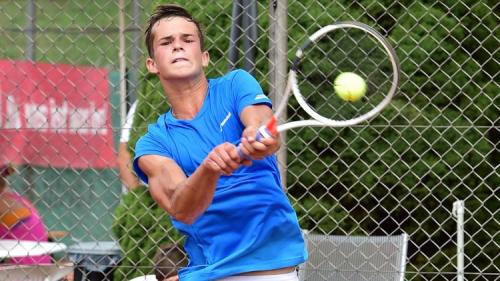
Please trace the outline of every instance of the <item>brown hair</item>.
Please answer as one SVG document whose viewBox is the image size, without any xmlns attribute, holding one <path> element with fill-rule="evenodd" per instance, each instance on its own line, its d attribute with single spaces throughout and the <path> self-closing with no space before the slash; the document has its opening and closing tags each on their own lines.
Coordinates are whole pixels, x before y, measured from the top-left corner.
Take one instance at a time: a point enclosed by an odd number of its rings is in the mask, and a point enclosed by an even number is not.
<svg viewBox="0 0 500 281">
<path fill-rule="evenodd" d="M 0 189 L 5 187 L 7 184 L 7 177 L 15 172 L 15 168 L 10 164 L 6 164 L 8 165 L 1 165 L 0 168 Z"/>
<path fill-rule="evenodd" d="M 154 55 L 153 45 L 154 37 L 152 30 L 155 24 L 162 19 L 166 18 L 177 17 L 181 17 L 195 24 L 197 28 L 198 32 L 198 36 L 200 41 L 200 46 L 203 51 L 204 49 L 204 37 L 202 29 L 200 23 L 194 19 L 188 11 L 182 7 L 174 4 L 168 4 L 164 5 L 160 5 L 156 7 L 153 13 L 149 19 L 147 27 L 145 31 L 145 41 L 149 56 L 153 59 Z"/>
<path fill-rule="evenodd" d="M 162 281 L 167 278 L 177 275 L 177 269 L 181 267 L 185 267 L 187 264 L 187 259 L 186 255 L 182 249 L 178 245 L 169 243 L 161 246 L 155 254 L 154 259 L 155 268 L 154 270 L 157 281 Z"/>
</svg>

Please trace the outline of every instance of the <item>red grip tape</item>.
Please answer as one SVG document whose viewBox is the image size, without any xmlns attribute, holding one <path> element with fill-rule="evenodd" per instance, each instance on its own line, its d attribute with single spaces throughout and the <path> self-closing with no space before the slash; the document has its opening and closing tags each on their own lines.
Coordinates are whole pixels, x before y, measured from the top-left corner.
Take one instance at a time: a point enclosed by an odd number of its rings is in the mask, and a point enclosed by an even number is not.
<svg viewBox="0 0 500 281">
<path fill-rule="evenodd" d="M 278 135 L 277 124 L 277 120 L 275 116 L 273 116 L 268 122 L 266 125 L 266 128 L 270 134 L 274 137 Z"/>
</svg>

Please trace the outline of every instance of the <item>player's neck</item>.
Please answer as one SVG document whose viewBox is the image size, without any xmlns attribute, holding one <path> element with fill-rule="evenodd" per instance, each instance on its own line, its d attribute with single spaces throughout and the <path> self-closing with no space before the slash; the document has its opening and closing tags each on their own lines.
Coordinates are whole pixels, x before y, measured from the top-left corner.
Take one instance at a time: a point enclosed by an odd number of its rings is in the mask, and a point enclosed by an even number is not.
<svg viewBox="0 0 500 281">
<path fill-rule="evenodd" d="M 179 86 L 181 87 L 171 87 L 174 85 L 171 85 L 165 89 L 167 92 L 168 99 L 172 107 L 172 113 L 176 119 L 190 120 L 194 118 L 202 108 L 208 89 L 208 82 L 205 78 L 204 81 L 200 81 L 200 83 L 193 84 L 191 87 Z"/>
</svg>

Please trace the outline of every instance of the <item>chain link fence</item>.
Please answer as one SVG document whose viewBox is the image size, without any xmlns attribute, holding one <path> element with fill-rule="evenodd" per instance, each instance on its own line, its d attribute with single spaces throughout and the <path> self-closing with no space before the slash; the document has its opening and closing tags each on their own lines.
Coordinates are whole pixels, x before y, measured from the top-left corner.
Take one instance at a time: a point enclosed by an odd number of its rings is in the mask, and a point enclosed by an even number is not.
<svg viewBox="0 0 500 281">
<path fill-rule="evenodd" d="M 375 121 L 348 128 L 302 128 L 286 133 L 286 146 L 279 155 L 286 190 L 298 214 L 302 228 L 314 234 L 361 236 L 408 234 L 407 262 L 404 280 L 500 280 L 500 244 L 499 155 L 498 10 L 498 1 L 477 0 L 431 1 L 309 1 L 287 0 L 255 1 L 200 1 L 182 3 L 204 24 L 212 64 L 206 69 L 209 77 L 220 75 L 235 67 L 244 68 L 252 72 L 270 96 L 277 100 L 283 90 L 288 61 L 301 41 L 320 27 L 337 20 L 356 20 L 370 25 L 386 36 L 396 49 L 401 63 L 403 77 L 399 93 L 386 111 Z M 116 156 L 126 111 L 135 99 L 139 102 L 129 147 L 167 105 L 155 89 L 158 85 L 143 67 L 146 55 L 143 39 L 143 28 L 152 9 L 159 1 L 27 1 L 2 1 L 0 5 L 0 82 L 0 164 L 14 163 L 18 172 L 8 178 L 10 188 L 32 201 L 41 215 L 52 240 L 69 245 L 72 258 L 83 256 L 92 265 L 84 268 L 123 280 L 152 273 L 153 259 L 160 245 L 170 242 L 181 243 L 183 238 L 174 231 L 164 213 L 156 205 L 143 186 L 123 195 Z M 459 199 L 465 204 L 463 238 L 457 230 L 457 220 L 452 207 Z M 288 109 L 288 119 L 298 119 L 301 113 Z M 102 244 L 79 252 L 75 246 Z M 464 269 L 456 267 L 461 258 Z M 459 236 L 465 243 L 460 250 Z M 63 260 L 69 257 L 53 254 Z"/>
</svg>

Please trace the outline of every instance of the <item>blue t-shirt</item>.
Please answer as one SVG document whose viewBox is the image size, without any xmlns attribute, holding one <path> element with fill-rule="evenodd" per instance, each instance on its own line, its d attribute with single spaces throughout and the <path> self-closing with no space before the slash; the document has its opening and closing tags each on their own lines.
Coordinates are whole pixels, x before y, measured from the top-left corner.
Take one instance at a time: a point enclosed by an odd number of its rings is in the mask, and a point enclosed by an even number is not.
<svg viewBox="0 0 500 281">
<path fill-rule="evenodd" d="M 198 281 L 213 280 L 246 272 L 275 269 L 296 265 L 306 260 L 307 254 L 296 215 L 281 187 L 279 170 L 275 156 L 270 156 L 262 160 L 254 160 L 252 166 L 239 168 L 230 176 L 223 176 L 218 180 L 212 203 L 208 208 L 191 226 L 173 219 L 174 226 L 186 236 L 185 249 L 189 257 L 189 265 L 179 272 L 180 280 Z M 147 182 L 147 178 L 137 165 L 138 159 L 144 155 L 160 155 L 173 159 L 183 170 L 187 177 L 191 175 L 214 147 L 224 142 L 238 143 L 244 128 L 239 117 L 246 105 L 265 104 L 271 106 L 271 102 L 263 92 L 257 81 L 249 74 L 242 70 L 236 70 L 216 79 L 210 79 L 208 90 L 203 106 L 193 120 L 177 120 L 170 111 L 160 116 L 156 124 L 150 125 L 146 134 L 136 143 L 134 168 L 141 179 Z"/>
</svg>

